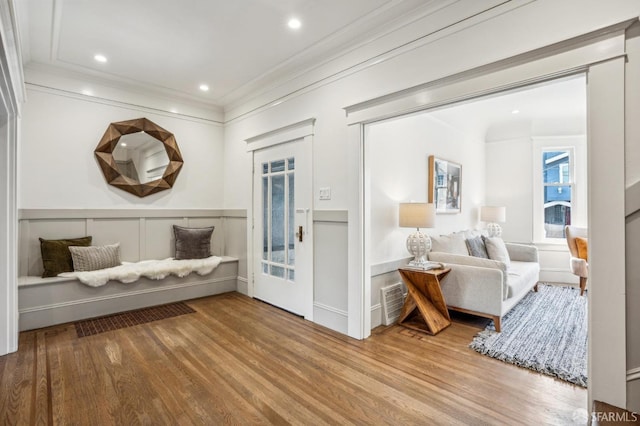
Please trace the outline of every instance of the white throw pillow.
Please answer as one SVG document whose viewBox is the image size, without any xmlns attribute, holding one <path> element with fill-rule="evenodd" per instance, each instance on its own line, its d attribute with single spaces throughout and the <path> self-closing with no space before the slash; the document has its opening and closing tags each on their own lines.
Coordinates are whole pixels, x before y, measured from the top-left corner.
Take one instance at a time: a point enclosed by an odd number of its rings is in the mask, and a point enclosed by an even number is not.
<svg viewBox="0 0 640 426">
<path fill-rule="evenodd" d="M 464 236 L 460 234 L 453 234 L 449 235 L 443 235 L 435 237 L 431 237 L 432 242 L 432 246 L 431 251 L 436 252 L 441 252 L 468 256 L 469 254 L 466 244 Z"/>
<path fill-rule="evenodd" d="M 74 271 L 79 272 L 91 271 L 114 267 L 121 265 L 120 256 L 120 243 L 114 243 L 116 244 L 101 246 L 89 246 L 85 247 L 75 246 L 70 246 L 69 250 L 72 256 Z"/>
<path fill-rule="evenodd" d="M 499 237 L 487 237 L 483 236 L 483 238 L 485 245 L 489 258 L 493 260 L 497 260 L 505 263 L 508 269 L 510 266 L 510 258 L 505 244 L 503 240 Z"/>
</svg>

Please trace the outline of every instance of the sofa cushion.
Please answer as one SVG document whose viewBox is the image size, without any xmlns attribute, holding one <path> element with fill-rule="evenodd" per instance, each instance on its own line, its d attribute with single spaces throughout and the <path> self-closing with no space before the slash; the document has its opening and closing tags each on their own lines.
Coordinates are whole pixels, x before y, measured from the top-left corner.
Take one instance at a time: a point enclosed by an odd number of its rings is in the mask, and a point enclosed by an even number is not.
<svg viewBox="0 0 640 426">
<path fill-rule="evenodd" d="M 431 251 L 462 255 L 468 256 L 469 254 L 465 240 L 464 236 L 460 234 L 451 234 L 449 235 L 444 235 L 431 237 L 432 245 Z"/>
<path fill-rule="evenodd" d="M 91 235 L 86 237 L 69 239 L 49 240 L 39 238 L 44 271 L 41 278 L 54 277 L 63 272 L 72 272 L 74 269 L 71 254 L 69 250 L 69 246 L 90 246 L 92 239 Z"/>
<path fill-rule="evenodd" d="M 506 298 L 510 298 L 519 295 L 524 291 L 528 291 L 537 282 L 539 271 L 539 264 L 534 262 L 528 262 L 512 261 L 508 271 L 507 282 L 507 290 Z"/>
<path fill-rule="evenodd" d="M 497 260 L 505 263 L 508 269 L 510 266 L 510 261 L 509 254 L 506 247 L 504 242 L 501 238 L 497 237 L 488 237 L 482 236 L 483 240 L 485 244 L 488 255 L 490 259 Z"/>
<path fill-rule="evenodd" d="M 465 240 L 467 247 L 468 251 L 471 256 L 488 259 L 489 258 L 484 241 L 481 236 L 476 236 L 478 237 L 467 239 Z"/>
</svg>

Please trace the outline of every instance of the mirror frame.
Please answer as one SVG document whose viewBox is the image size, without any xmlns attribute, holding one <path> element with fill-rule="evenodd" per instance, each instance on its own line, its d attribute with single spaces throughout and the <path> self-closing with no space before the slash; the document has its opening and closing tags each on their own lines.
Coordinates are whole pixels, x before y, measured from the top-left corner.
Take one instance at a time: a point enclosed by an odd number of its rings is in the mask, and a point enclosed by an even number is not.
<svg viewBox="0 0 640 426">
<path fill-rule="evenodd" d="M 146 118 L 141 118 L 111 123 L 94 151 L 95 156 L 107 183 L 141 198 L 158 192 L 172 188 L 184 162 L 176 141 L 174 135 Z M 166 168 L 162 177 L 146 183 L 142 183 L 121 174 L 113 157 L 113 153 L 122 135 L 144 132 L 163 143 L 169 159 L 169 163 Z"/>
</svg>

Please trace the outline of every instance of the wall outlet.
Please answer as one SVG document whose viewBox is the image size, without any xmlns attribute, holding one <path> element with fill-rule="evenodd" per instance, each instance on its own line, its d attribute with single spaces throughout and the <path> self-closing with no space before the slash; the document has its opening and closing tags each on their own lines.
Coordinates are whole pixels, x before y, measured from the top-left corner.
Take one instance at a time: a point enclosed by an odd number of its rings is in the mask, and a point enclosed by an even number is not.
<svg viewBox="0 0 640 426">
<path fill-rule="evenodd" d="M 331 198 L 331 188 L 329 187 L 319 188 L 319 199 L 322 200 L 330 200 Z"/>
</svg>

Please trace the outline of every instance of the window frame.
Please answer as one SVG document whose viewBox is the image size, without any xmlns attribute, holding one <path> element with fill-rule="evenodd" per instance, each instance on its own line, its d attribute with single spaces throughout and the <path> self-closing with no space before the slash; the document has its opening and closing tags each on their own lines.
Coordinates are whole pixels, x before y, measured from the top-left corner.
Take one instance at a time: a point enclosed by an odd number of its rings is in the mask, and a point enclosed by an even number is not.
<svg viewBox="0 0 640 426">
<path fill-rule="evenodd" d="M 571 199 L 570 203 L 571 213 L 571 225 L 586 226 L 587 220 L 587 214 L 586 193 L 587 189 L 586 136 L 582 135 L 577 136 L 549 137 L 532 138 L 533 152 L 532 158 L 533 166 L 533 210 L 532 214 L 533 222 L 533 242 L 537 244 L 566 245 L 566 238 L 547 238 L 544 227 L 545 223 L 544 196 L 546 187 L 564 187 L 569 186 L 571 190 Z M 569 156 L 569 182 L 564 182 L 562 174 L 558 183 L 543 183 L 543 164 L 542 157 L 544 153 L 553 151 L 567 151 Z"/>
</svg>

